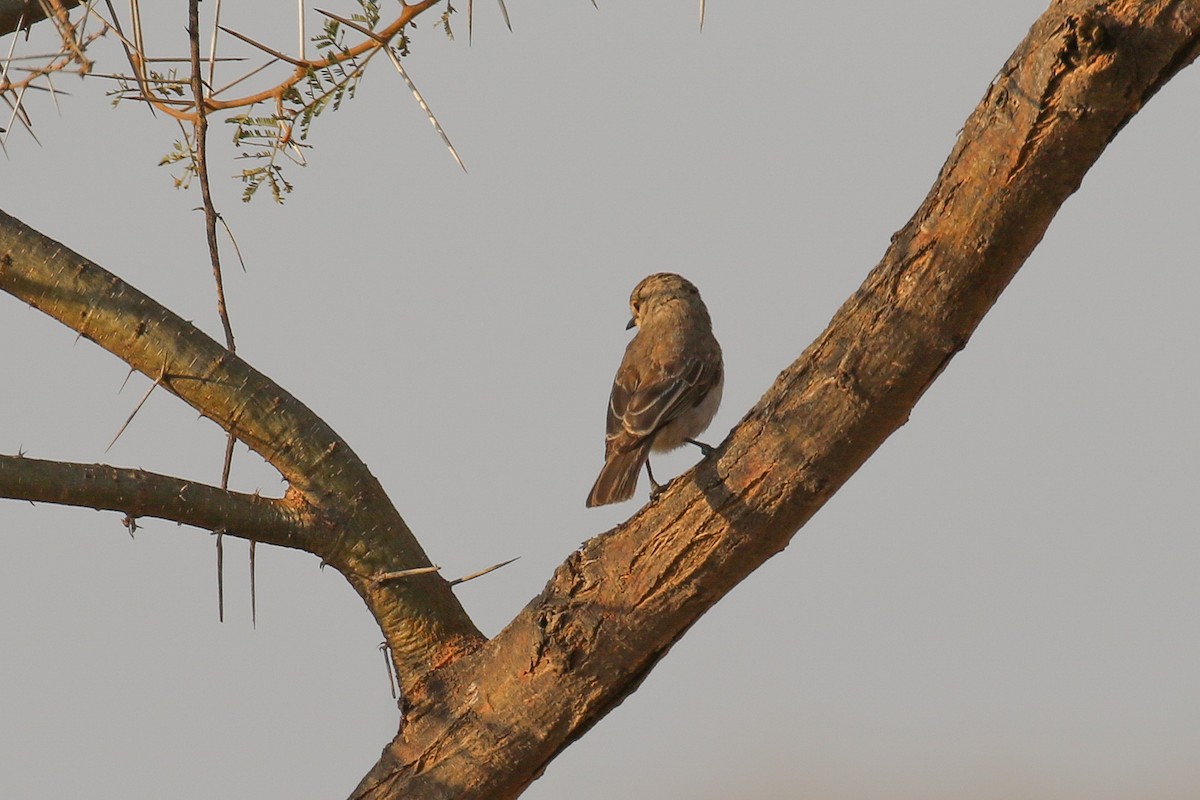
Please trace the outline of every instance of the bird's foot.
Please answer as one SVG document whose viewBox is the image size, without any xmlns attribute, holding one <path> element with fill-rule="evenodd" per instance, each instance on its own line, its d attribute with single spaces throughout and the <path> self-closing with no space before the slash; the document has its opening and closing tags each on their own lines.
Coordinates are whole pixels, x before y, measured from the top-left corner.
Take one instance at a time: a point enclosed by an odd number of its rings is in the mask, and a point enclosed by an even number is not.
<svg viewBox="0 0 1200 800">
<path fill-rule="evenodd" d="M 646 459 L 645 466 L 650 485 L 650 500 L 655 501 L 663 492 L 666 486 L 659 484 L 655 479 L 650 464 L 649 459 Z"/>
<path fill-rule="evenodd" d="M 715 448 L 711 446 L 693 439 L 685 439 L 686 442 L 697 446 L 700 450 L 703 457 L 707 457 L 714 452 Z"/>
</svg>

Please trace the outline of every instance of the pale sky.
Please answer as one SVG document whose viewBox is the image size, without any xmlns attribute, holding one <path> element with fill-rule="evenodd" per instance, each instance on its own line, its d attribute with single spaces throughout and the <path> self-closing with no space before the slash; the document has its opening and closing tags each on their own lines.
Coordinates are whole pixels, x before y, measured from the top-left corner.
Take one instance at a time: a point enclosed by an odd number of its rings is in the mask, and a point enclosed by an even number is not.
<svg viewBox="0 0 1200 800">
<path fill-rule="evenodd" d="M 481 629 L 492 635 L 522 608 L 578 543 L 628 518 L 646 498 L 590 511 L 583 502 L 602 461 L 605 399 L 626 341 L 627 294 L 644 274 L 670 269 L 691 278 L 706 299 L 727 364 L 724 404 L 705 440 L 719 442 L 856 288 L 927 192 L 966 118 L 1046 0 L 738 4 L 709 0 L 703 33 L 694 2 L 508 2 L 515 32 L 506 31 L 494 2 L 479 0 L 469 48 L 463 2 L 451 43 L 424 17 L 407 67 L 468 165 L 460 172 L 389 65 L 374 63 L 355 101 L 317 121 L 307 168 L 288 171 L 297 188 L 284 205 L 241 203 L 228 125 L 213 121 L 216 202 L 237 236 L 248 270 L 226 253 L 226 284 L 240 354 L 323 416 L 370 465 L 431 557 L 451 578 L 517 555 L 517 563 L 457 590 Z M 1194 66 L 1169 83 L 1113 142 L 979 330 L 898 431 L 790 544 L 701 619 L 628 700 L 560 756 L 523 797 L 533 800 L 690 799 L 1194 798 L 1200 790 L 1199 466 L 1195 229 L 1200 75 Z M 148 519 L 132 540 L 117 515 L 4 501 L 0 503 L 0 797 L 344 798 L 397 730 L 377 627 L 345 580 L 305 553 L 258 548 L 258 629 L 250 625 L 245 543 L 226 542 L 226 622 L 217 622 L 213 539 L 197 530 Z M 41 146 L 15 131 L 0 169 L 0 208 L 99 263 L 219 338 L 197 191 L 174 191 L 169 168 L 155 166 L 179 130 L 140 107 L 109 108 L 105 81 L 60 77 L 62 115 L 42 96 L 31 106 Z M 0 453 L 138 467 L 218 483 L 224 434 L 167 393 L 155 393 L 113 449 L 104 449 L 150 384 L 93 344 L 4 294 L 0 299 Z M 292 3 L 226 7 L 226 23 L 284 49 L 296 47 Z M 239 446 L 232 487 L 278 495 L 279 476 Z M 183 51 L 184 2 L 147 21 Z M 655 459 L 660 480 L 690 467 L 696 452 Z M 119 69 L 116 51 L 105 47 L 98 71 Z"/>
</svg>

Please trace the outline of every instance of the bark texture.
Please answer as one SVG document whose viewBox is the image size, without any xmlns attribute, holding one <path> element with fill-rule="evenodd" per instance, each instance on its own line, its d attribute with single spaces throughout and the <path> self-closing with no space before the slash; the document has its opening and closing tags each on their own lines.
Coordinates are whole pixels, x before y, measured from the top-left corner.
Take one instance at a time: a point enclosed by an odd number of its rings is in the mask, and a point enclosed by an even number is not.
<svg viewBox="0 0 1200 800">
<path fill-rule="evenodd" d="M 194 507 L 169 501 L 170 477 L 100 472 L 99 488 L 53 495 L 38 475 L 78 476 L 84 465 L 51 466 L 18 457 L 0 459 L 0 495 L 111 508 L 212 526 L 210 503 L 229 503 L 229 514 L 262 526 L 277 542 L 319 554 L 342 572 L 364 598 L 392 646 L 407 705 L 401 729 L 352 797 L 497 800 L 518 796 L 554 756 L 629 695 L 673 643 L 734 585 L 778 551 L 897 427 L 973 331 L 1043 235 L 1058 209 L 1119 130 L 1166 81 L 1195 58 L 1200 44 L 1200 2 L 1059 0 L 1038 20 L 1003 68 L 970 118 L 928 196 L 857 292 L 845 302 L 821 336 L 783 373 L 713 454 L 624 524 L 587 542 L 557 569 L 541 593 L 494 639 L 484 642 L 438 575 L 388 582 L 381 574 L 428 564 L 415 539 L 365 466 L 342 440 L 303 405 L 206 336 L 95 265 L 0 213 L 0 286 L 93 339 L 247 442 L 280 470 L 292 488 L 283 499 L 265 501 L 205 487 Z M 129 490 L 131 480 L 144 483 L 145 497 Z"/>
</svg>

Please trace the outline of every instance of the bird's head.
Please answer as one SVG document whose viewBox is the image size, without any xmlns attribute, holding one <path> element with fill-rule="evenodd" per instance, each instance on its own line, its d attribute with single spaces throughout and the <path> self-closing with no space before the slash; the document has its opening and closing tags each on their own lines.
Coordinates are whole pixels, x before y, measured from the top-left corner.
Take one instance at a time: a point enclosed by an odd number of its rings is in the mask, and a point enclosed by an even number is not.
<svg viewBox="0 0 1200 800">
<path fill-rule="evenodd" d="M 645 319 L 665 307 L 673 303 L 682 303 L 684 308 L 704 308 L 697 289 L 691 282 L 679 275 L 672 273 L 655 273 L 643 279 L 634 289 L 630 298 L 630 307 L 632 316 L 626 328 L 641 327 Z"/>
</svg>

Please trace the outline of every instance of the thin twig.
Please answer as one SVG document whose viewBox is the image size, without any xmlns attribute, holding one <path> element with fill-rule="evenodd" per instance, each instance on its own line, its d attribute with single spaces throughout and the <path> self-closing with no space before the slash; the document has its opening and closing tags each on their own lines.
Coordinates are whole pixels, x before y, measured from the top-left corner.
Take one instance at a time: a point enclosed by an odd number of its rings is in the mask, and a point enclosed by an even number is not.
<svg viewBox="0 0 1200 800">
<path fill-rule="evenodd" d="M 233 432 L 233 426 L 231 425 L 230 433 L 227 439 L 223 461 L 220 488 L 227 490 L 229 486 L 229 483 L 234 446 L 236 442 L 236 436 Z"/>
<path fill-rule="evenodd" d="M 217 310 L 224 330 L 226 348 L 232 353 L 236 352 L 236 346 L 225 298 L 216 224 L 219 216 L 213 203 L 207 165 L 207 133 L 208 123 L 205 92 L 201 69 L 200 38 L 198 0 L 189 0 L 188 32 L 191 61 L 191 85 L 196 111 L 194 123 L 194 158 L 196 175 L 199 179 L 205 220 L 206 236 L 216 289 Z M 234 426 L 230 425 L 223 461 L 221 488 L 227 490 L 235 442 Z M 219 617 L 223 622 L 223 536 L 217 534 Z M 256 604 L 252 595 L 252 619 L 256 613 Z M 251 564 L 252 574 L 254 565 L 253 558 Z"/>
</svg>

